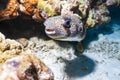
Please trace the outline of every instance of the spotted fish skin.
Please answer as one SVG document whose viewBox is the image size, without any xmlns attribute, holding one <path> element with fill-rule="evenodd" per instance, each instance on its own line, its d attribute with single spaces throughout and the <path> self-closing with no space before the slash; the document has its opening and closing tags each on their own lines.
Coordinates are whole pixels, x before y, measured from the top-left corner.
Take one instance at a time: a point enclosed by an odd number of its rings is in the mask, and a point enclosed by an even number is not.
<svg viewBox="0 0 120 80">
<path fill-rule="evenodd" d="M 86 27 L 84 26 L 83 25 L 82 21 L 79 16 L 75 15 L 65 15 L 63 16 L 57 16 L 48 18 L 44 23 L 45 27 L 45 33 L 51 38 L 56 40 L 67 41 L 77 41 L 79 42 L 84 39 L 86 32 Z"/>
</svg>

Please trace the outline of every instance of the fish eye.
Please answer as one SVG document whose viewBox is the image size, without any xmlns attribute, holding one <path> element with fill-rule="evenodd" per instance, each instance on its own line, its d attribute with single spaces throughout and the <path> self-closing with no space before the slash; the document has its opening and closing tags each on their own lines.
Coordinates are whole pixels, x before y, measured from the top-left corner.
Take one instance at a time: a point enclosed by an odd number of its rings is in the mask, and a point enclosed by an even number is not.
<svg viewBox="0 0 120 80">
<path fill-rule="evenodd" d="M 66 28 L 70 28 L 71 20 L 70 19 L 66 19 L 64 24 L 62 25 Z"/>
</svg>

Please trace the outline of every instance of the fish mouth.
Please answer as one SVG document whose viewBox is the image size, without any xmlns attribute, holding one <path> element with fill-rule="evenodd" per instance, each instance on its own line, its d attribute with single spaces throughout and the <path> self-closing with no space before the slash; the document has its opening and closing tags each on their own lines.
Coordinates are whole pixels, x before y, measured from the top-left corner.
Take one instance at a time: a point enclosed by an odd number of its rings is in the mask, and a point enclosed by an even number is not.
<svg viewBox="0 0 120 80">
<path fill-rule="evenodd" d="M 45 31 L 48 36 L 49 37 L 56 40 L 62 39 L 67 37 L 68 36 L 57 35 L 56 31 L 53 29 L 45 29 Z"/>
<path fill-rule="evenodd" d="M 49 35 L 54 35 L 56 33 L 54 29 L 45 29 L 46 34 Z"/>
</svg>

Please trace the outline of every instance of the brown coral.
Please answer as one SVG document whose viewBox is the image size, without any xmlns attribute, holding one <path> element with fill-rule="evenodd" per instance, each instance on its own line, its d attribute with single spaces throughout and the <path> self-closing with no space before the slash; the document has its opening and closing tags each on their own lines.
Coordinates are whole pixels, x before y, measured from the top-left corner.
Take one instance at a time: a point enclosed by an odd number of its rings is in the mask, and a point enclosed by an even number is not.
<svg viewBox="0 0 120 80">
<path fill-rule="evenodd" d="M 18 12 L 17 12 L 19 8 L 19 5 L 17 0 L 9 0 L 5 10 L 1 10 L 0 13 L 0 21 L 3 20 L 7 19 L 11 19 L 11 16 L 13 18 L 17 16 L 18 16 Z"/>
<path fill-rule="evenodd" d="M 18 42 L 14 40 L 9 39 L 5 39 L 5 37 L 1 32 L 0 34 L 0 80 L 53 80 L 54 78 L 53 72 L 42 62 L 36 57 L 32 54 L 31 55 L 28 51 L 24 51 L 24 46 Z M 27 40 L 23 39 L 21 40 L 25 41 Z"/>
<path fill-rule="evenodd" d="M 4 9 L 0 11 L 0 22 L 2 20 L 11 19 L 20 15 L 23 14 L 31 16 L 33 16 L 33 19 L 40 21 L 41 21 L 41 17 L 38 10 L 36 8 L 38 1 L 39 0 L 20 0 L 18 3 L 18 0 L 9 0 L 7 4 L 7 7 Z"/>
<path fill-rule="evenodd" d="M 20 1 L 16 0 L 9 0 L 6 8 L 0 11 L 0 22 L 1 20 L 10 19 L 16 17 L 19 15 L 24 15 L 22 14 L 29 16 L 33 19 L 40 22 L 41 21 L 43 21 L 49 17 L 58 15 L 73 14 L 77 14 L 83 21 L 83 23 L 86 23 L 85 26 L 90 27 L 94 27 L 100 24 L 102 24 L 108 22 L 110 19 L 109 15 L 108 17 L 109 12 L 107 8 L 107 6 L 112 5 L 113 5 L 117 4 L 119 7 L 120 1 L 120 0 L 18 0 Z M 105 17 L 105 19 L 102 18 Z"/>
<path fill-rule="evenodd" d="M 23 46 L 21 44 L 14 40 L 9 39 L 5 39 L 5 37 L 1 32 L 0 35 L 0 64 L 7 60 L 7 59 L 12 57 L 16 55 L 19 55 L 23 50 Z"/>
<path fill-rule="evenodd" d="M 3 64 L 0 68 L 0 80 L 53 80 L 54 78 L 52 71 L 43 63 L 38 59 L 34 56 L 30 54 L 23 54 L 25 55 L 20 55 L 7 60 Z"/>
</svg>

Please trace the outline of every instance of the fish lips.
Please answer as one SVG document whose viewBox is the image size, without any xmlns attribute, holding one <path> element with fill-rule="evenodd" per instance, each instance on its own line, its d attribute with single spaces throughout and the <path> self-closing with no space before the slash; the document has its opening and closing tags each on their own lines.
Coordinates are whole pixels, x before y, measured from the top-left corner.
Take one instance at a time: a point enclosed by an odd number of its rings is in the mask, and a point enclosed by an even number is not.
<svg viewBox="0 0 120 80">
<path fill-rule="evenodd" d="M 47 35 L 49 37 L 56 40 L 58 39 L 62 39 L 67 37 L 67 35 L 61 35 L 63 34 L 59 35 L 61 34 L 54 29 L 45 29 L 45 32 Z"/>
</svg>

